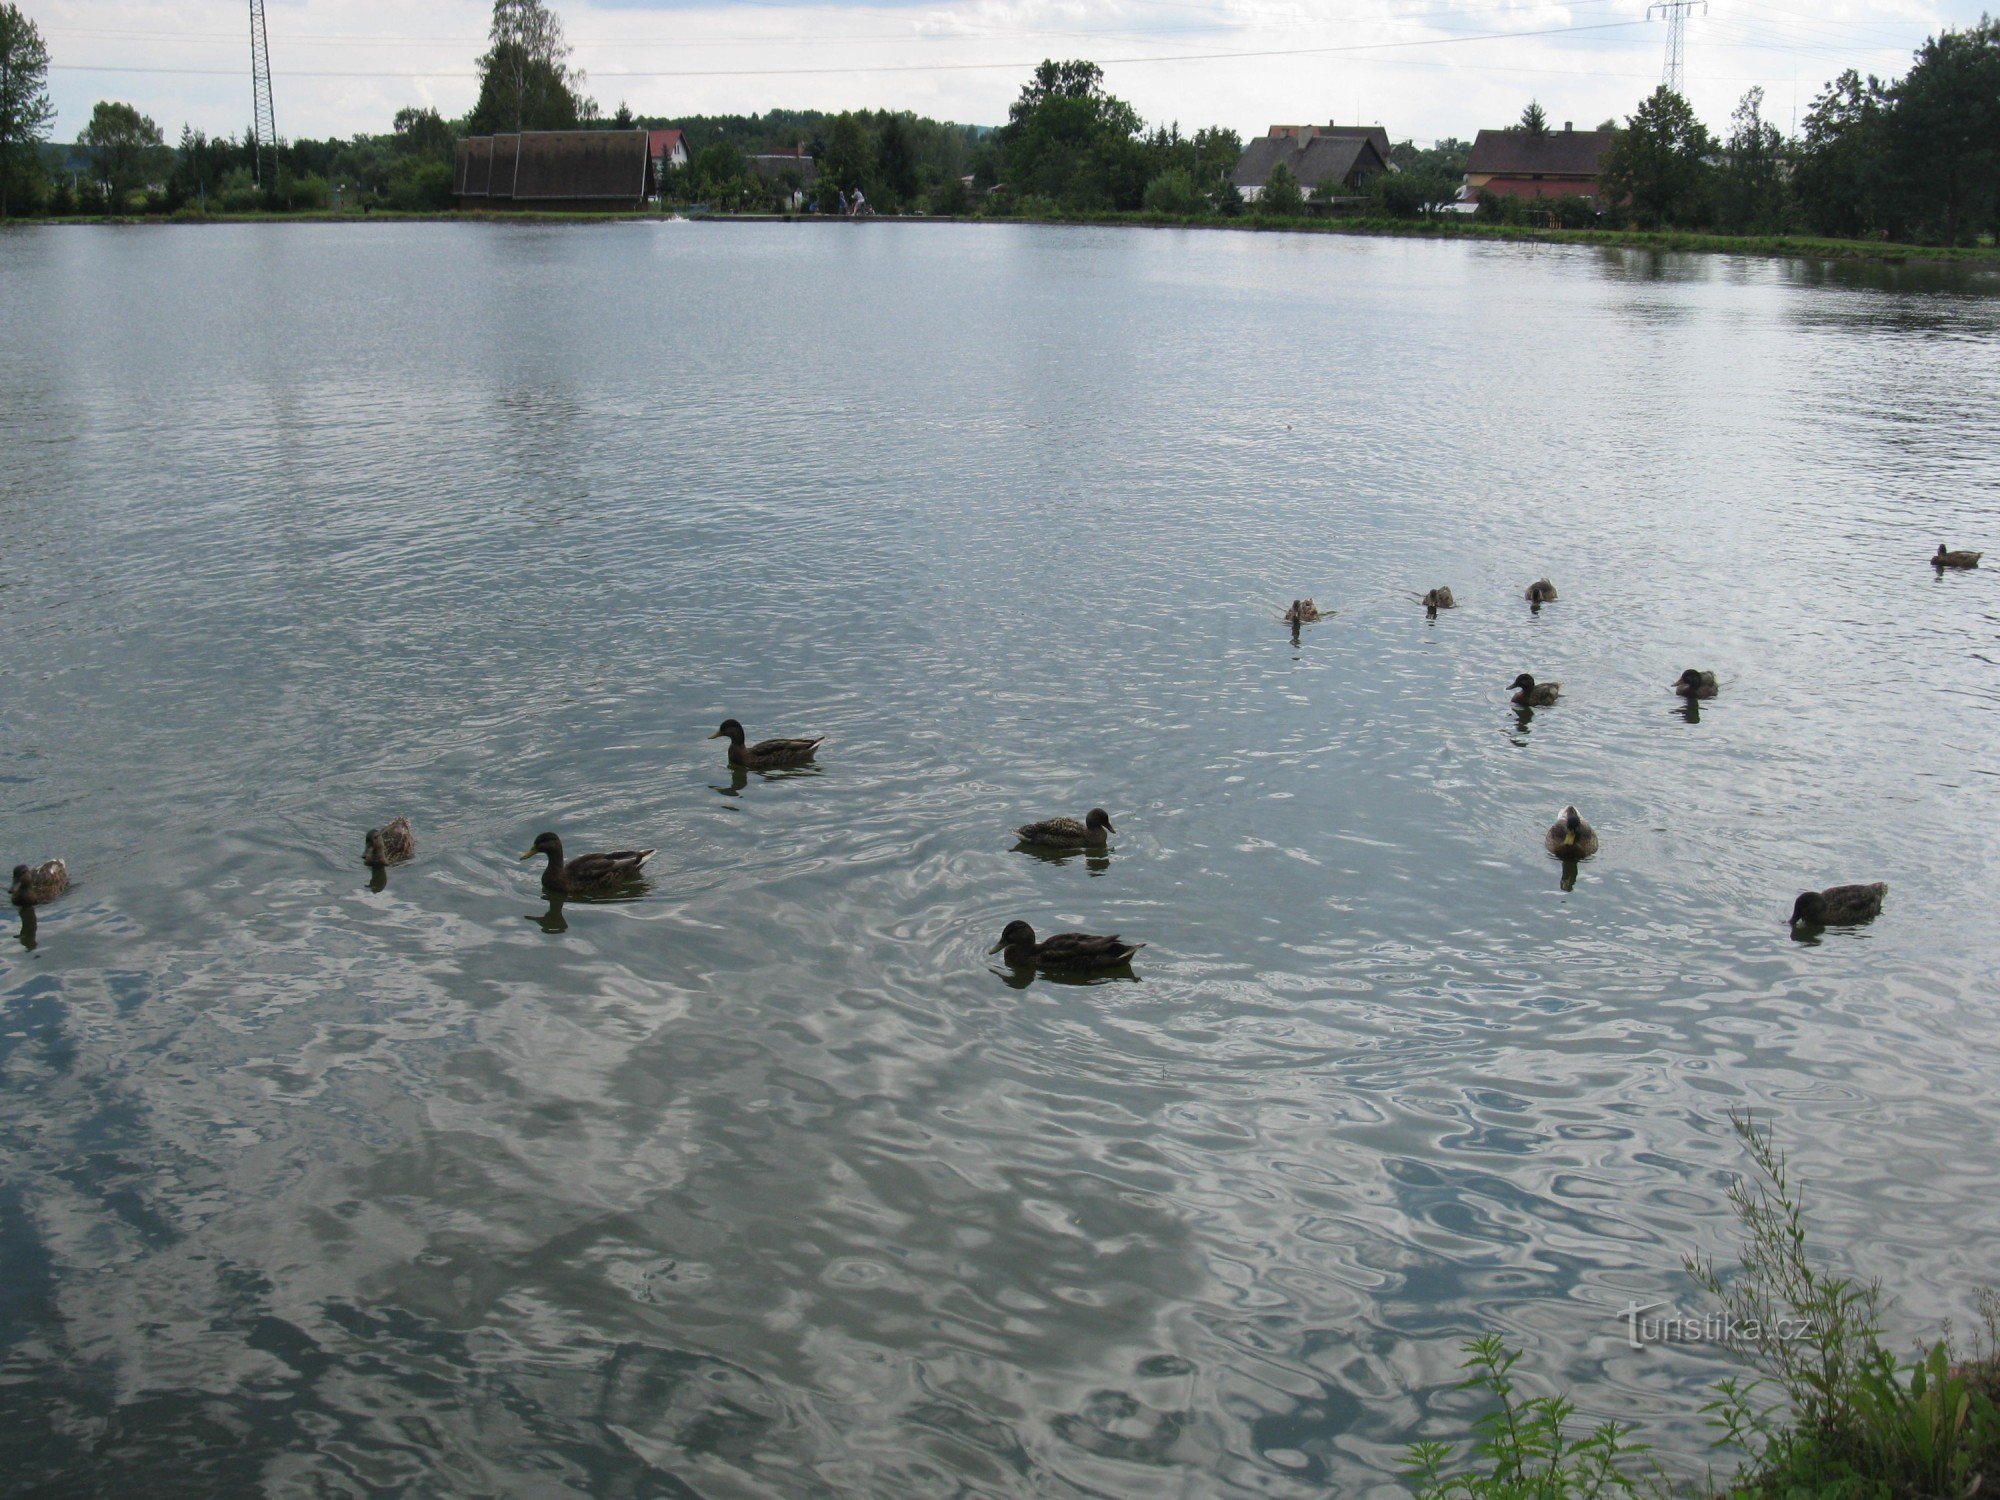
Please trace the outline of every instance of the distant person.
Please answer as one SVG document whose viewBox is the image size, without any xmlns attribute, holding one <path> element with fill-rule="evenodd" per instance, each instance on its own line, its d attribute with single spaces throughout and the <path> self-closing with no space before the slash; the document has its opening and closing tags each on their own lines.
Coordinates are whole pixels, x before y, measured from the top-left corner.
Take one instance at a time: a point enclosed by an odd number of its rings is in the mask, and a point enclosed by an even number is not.
<svg viewBox="0 0 2000 1500">
<path fill-rule="evenodd" d="M 846 215 L 849 211 L 849 206 L 847 196 L 844 190 L 838 192 L 838 212 L 842 215 Z"/>
<path fill-rule="evenodd" d="M 857 187 L 852 196 L 850 212 L 855 215 L 860 215 L 867 207 L 864 195 L 861 189 Z"/>
</svg>

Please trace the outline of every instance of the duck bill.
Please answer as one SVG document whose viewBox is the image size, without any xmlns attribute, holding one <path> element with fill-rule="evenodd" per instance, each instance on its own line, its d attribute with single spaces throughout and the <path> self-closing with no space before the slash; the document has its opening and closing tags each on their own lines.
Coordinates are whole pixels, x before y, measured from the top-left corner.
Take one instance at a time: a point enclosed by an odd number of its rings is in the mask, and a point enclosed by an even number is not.
<svg viewBox="0 0 2000 1500">
<path fill-rule="evenodd" d="M 712 740 L 725 737 L 721 731 L 716 731 L 705 738 L 708 740 Z"/>
<path fill-rule="evenodd" d="M 1004 939 L 995 944 L 987 951 L 989 956 L 1001 953 L 1007 945 Z"/>
<path fill-rule="evenodd" d="M 518 857 L 519 861 L 526 861 L 536 857 L 537 851 L 532 848 Z"/>
</svg>

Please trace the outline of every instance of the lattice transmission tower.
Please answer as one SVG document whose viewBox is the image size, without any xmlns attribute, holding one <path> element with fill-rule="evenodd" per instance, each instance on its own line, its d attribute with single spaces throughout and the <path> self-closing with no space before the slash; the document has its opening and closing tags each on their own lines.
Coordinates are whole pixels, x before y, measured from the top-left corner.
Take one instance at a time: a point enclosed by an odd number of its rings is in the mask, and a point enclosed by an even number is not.
<svg viewBox="0 0 2000 1500">
<path fill-rule="evenodd" d="M 276 187 L 278 138 L 276 134 L 264 0 L 249 0 L 252 80 L 253 84 L 253 158 L 255 181 L 260 188 Z"/>
<path fill-rule="evenodd" d="M 1657 12 L 1664 16 L 1668 24 L 1663 84 L 1677 93 L 1684 93 L 1686 24 L 1688 13 L 1698 5 L 1705 13 L 1708 0 L 1655 0 L 1647 9 L 1648 20 Z"/>
</svg>

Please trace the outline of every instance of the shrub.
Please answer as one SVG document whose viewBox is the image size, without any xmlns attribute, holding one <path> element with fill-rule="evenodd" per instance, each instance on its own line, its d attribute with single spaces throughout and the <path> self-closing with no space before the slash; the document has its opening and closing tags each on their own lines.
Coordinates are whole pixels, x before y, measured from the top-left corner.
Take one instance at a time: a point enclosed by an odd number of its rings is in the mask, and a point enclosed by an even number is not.
<svg viewBox="0 0 2000 1500">
<path fill-rule="evenodd" d="M 211 195 L 214 209 L 224 213 L 254 213 L 264 207 L 263 196 L 255 185 L 248 167 L 239 166 L 225 173 Z"/>
<path fill-rule="evenodd" d="M 1283 217 L 1297 215 L 1303 211 L 1304 196 L 1294 176 L 1282 162 L 1274 166 L 1256 206 L 1260 214 Z"/>
<path fill-rule="evenodd" d="M 398 164 L 387 182 L 387 196 L 390 207 L 407 212 L 435 211 L 451 208 L 453 201 L 453 168 L 442 162 L 411 159 Z"/>
<path fill-rule="evenodd" d="M 959 175 L 948 175 L 930 194 L 929 209 L 934 214 L 952 216 L 963 216 L 970 211 L 970 198 L 965 183 Z"/>
<path fill-rule="evenodd" d="M 1190 173 L 1184 169 L 1172 168 L 1158 174 L 1149 181 L 1144 190 L 1143 203 L 1146 210 L 1153 213 L 1174 216 L 1186 216 L 1199 213 L 1204 206 Z"/>
</svg>

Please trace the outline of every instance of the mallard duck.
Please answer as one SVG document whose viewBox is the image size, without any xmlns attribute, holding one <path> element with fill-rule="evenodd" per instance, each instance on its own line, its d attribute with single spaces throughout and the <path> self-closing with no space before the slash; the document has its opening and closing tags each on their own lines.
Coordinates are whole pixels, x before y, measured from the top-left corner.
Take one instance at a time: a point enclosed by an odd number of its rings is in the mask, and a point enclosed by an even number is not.
<svg viewBox="0 0 2000 1500">
<path fill-rule="evenodd" d="M 1312 598 L 1295 599 L 1282 618 L 1287 623 L 1295 624 L 1320 622 L 1324 617 Z"/>
<path fill-rule="evenodd" d="M 726 738 L 729 742 L 728 758 L 730 765 L 747 769 L 772 769 L 802 765 L 812 761 L 823 738 L 775 738 L 746 746 L 743 726 L 735 718 L 725 719 L 709 739 Z"/>
<path fill-rule="evenodd" d="M 1537 683 L 1531 674 L 1521 673 L 1509 686 L 1514 689 L 1511 700 L 1517 706 L 1524 707 L 1553 705 L 1559 700 L 1561 685 L 1555 682 Z"/>
<path fill-rule="evenodd" d="M 1675 695 L 1692 700 L 1715 698 L 1719 690 L 1715 672 L 1690 668 L 1683 671 L 1672 685 Z"/>
<path fill-rule="evenodd" d="M 391 865 L 404 863 L 414 857 L 415 843 L 413 831 L 407 818 L 399 815 L 381 827 L 369 830 L 365 838 L 364 864 L 379 870 Z"/>
<path fill-rule="evenodd" d="M 1950 551 L 1941 542 L 1931 561 L 1933 566 L 1939 569 L 1951 568 L 1958 569 L 1967 569 L 1978 568 L 1983 552 L 1966 550 Z"/>
<path fill-rule="evenodd" d="M 1440 609 L 1450 609 L 1455 607 L 1455 601 L 1452 591 L 1449 587 L 1437 587 L 1429 590 L 1423 597 L 1423 604 L 1427 611 L 1434 612 Z"/>
<path fill-rule="evenodd" d="M 1055 817 L 1019 827 L 1014 831 L 1022 842 L 1040 847 L 1063 849 L 1104 848 L 1107 834 L 1117 832 L 1107 812 L 1101 808 L 1092 808 L 1082 821 L 1066 816 Z"/>
<path fill-rule="evenodd" d="M 1018 968 L 1032 967 L 1074 971 L 1117 968 L 1127 964 L 1144 945 L 1124 942 L 1118 935 L 1103 936 L 1076 932 L 1058 933 L 1039 943 L 1033 929 L 1026 921 L 1016 920 L 1008 924 L 989 954 L 1003 954 L 1008 966 Z"/>
<path fill-rule="evenodd" d="M 19 864 L 13 868 L 8 898 L 14 905 L 26 908 L 51 902 L 68 890 L 69 878 L 65 863 L 60 859 L 52 859 L 38 866 Z"/>
<path fill-rule="evenodd" d="M 643 867 L 658 851 L 651 849 L 593 853 L 566 860 L 560 838 L 554 832 L 542 832 L 520 859 L 526 861 L 540 854 L 549 857 L 541 878 L 542 890 L 554 895 L 584 895 L 614 891 L 640 879 Z"/>
<path fill-rule="evenodd" d="M 1789 921 L 1792 927 L 1819 927 L 1857 924 L 1871 920 L 1880 913 L 1888 888 L 1885 882 L 1834 886 L 1821 891 L 1801 893 L 1796 899 Z"/>
<path fill-rule="evenodd" d="M 1538 605 L 1548 602 L 1554 602 L 1558 597 L 1557 589 L 1549 579 L 1543 578 L 1529 585 L 1525 594 L 1526 600 L 1532 604 Z"/>
<path fill-rule="evenodd" d="M 1562 858 L 1587 858 L 1599 851 L 1599 838 L 1594 829 L 1582 819 L 1574 805 L 1564 807 L 1562 813 L 1549 829 L 1545 837 L 1545 845 L 1550 853 Z"/>
</svg>

